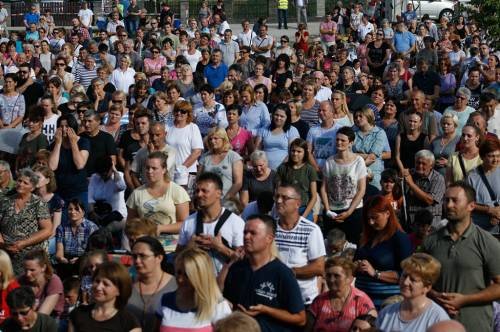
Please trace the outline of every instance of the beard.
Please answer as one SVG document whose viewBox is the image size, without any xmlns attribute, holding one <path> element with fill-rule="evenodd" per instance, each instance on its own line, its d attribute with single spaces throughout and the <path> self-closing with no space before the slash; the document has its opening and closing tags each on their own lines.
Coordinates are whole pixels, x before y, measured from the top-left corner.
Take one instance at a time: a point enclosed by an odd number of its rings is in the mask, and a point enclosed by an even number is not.
<svg viewBox="0 0 500 332">
<path fill-rule="evenodd" d="M 19 78 L 18 81 L 18 86 L 22 86 L 23 85 L 27 82 L 28 78 L 24 79 Z"/>
</svg>

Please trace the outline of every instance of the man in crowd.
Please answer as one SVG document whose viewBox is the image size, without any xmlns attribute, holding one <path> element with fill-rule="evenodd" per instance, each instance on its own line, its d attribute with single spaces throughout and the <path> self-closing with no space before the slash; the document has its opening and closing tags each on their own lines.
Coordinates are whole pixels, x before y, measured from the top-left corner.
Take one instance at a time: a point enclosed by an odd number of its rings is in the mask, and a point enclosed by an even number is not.
<svg viewBox="0 0 500 332">
<path fill-rule="evenodd" d="M 271 58 L 271 50 L 274 44 L 274 40 L 272 36 L 268 35 L 268 29 L 267 25 L 263 24 L 259 26 L 259 35 L 253 38 L 251 48 L 254 53 L 256 57 L 262 55 L 267 58 Z"/>
<path fill-rule="evenodd" d="M 442 267 L 440 277 L 430 294 L 432 298 L 445 308 L 450 315 L 462 323 L 468 331 L 488 332 L 492 330 L 493 314 L 492 302 L 500 299 L 500 262 L 498 258 L 500 254 L 500 243 L 490 234 L 472 223 L 471 213 L 474 209 L 476 195 L 474 189 L 464 182 L 456 182 L 447 188 L 444 199 L 445 213 L 448 224 L 438 231 L 428 236 L 423 242 L 423 251 L 431 255 L 440 261 Z"/>
<path fill-rule="evenodd" d="M 213 89 L 217 89 L 224 81 L 227 76 L 228 70 L 227 65 L 222 62 L 222 52 L 219 48 L 212 51 L 211 59 L 211 63 L 204 69 L 204 74 L 206 81 Z"/>
<path fill-rule="evenodd" d="M 224 285 L 223 296 L 230 301 L 234 307 L 255 318 L 258 322 L 263 332 L 280 331 L 294 331 L 299 330 L 306 324 L 306 317 L 305 310 L 299 287 L 292 271 L 272 253 L 276 234 L 276 223 L 272 218 L 266 215 L 253 215 L 248 218 L 244 231 L 244 251 L 240 251 L 238 257 L 243 257 L 241 261 L 228 265 L 227 278 L 221 278 Z"/>
<path fill-rule="evenodd" d="M 291 268 L 298 281 L 304 303 L 308 306 L 319 293 L 318 288 L 318 277 L 324 276 L 324 267 L 326 251 L 321 230 L 316 224 L 302 217 L 299 212 L 301 204 L 301 190 L 294 185 L 282 183 L 277 189 L 274 198 L 276 207 L 279 217 L 275 239 L 281 259 L 287 266 Z"/>
<path fill-rule="evenodd" d="M 234 63 L 236 63 L 238 59 L 240 54 L 240 50 L 239 46 L 237 42 L 232 40 L 232 29 L 226 29 L 224 33 L 224 37 L 222 41 L 218 44 L 218 48 L 222 51 L 223 56 L 222 60 L 225 65 L 229 67 Z"/>
</svg>

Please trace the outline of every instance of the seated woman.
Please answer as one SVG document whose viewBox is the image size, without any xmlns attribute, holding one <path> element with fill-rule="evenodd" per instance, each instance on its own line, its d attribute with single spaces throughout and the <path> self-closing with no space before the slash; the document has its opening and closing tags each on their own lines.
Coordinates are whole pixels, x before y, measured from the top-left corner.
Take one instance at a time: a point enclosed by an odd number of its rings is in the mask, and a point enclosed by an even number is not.
<svg viewBox="0 0 500 332">
<path fill-rule="evenodd" d="M 213 172 L 218 174 L 221 178 L 223 182 L 223 199 L 226 200 L 236 197 L 241 188 L 243 180 L 243 164 L 241 156 L 231 150 L 231 145 L 225 130 L 221 128 L 213 128 L 208 133 L 207 138 L 208 152 L 200 158 L 199 174 L 206 172 Z"/>
<path fill-rule="evenodd" d="M 93 276 L 92 290 L 93 298 L 93 304 L 85 306 L 80 306 L 71 312 L 70 317 L 69 332 L 105 331 L 114 332 L 141 332 L 141 328 L 135 317 L 125 309 L 127 302 L 130 297 L 132 289 L 132 282 L 127 270 L 124 266 L 116 262 L 105 262 L 97 268 Z"/>
<path fill-rule="evenodd" d="M 288 157 L 288 160 L 280 165 L 277 170 L 277 183 L 293 183 L 301 189 L 301 200 L 302 204 L 298 212 L 304 217 L 312 221 L 314 220 L 312 211 L 317 199 L 317 185 L 318 175 L 314 167 L 309 162 L 309 155 L 307 142 L 300 138 L 296 138 L 290 145 Z"/>
<path fill-rule="evenodd" d="M 416 253 L 402 261 L 401 266 L 403 271 L 399 281 L 400 291 L 403 298 L 402 302 L 393 304 L 386 307 L 380 312 L 376 322 L 377 329 L 383 331 L 424 331 L 434 324 L 438 322 L 451 319 L 445 310 L 439 305 L 427 297 L 428 292 L 432 289 L 432 285 L 436 282 L 440 275 L 441 265 L 436 259 L 429 255 L 424 253 Z"/>
<path fill-rule="evenodd" d="M 383 301 L 390 296 L 399 294 L 400 291 L 398 285 L 401 262 L 411 254 L 412 246 L 408 235 L 403 232 L 390 202 L 382 196 L 375 196 L 364 206 L 363 215 L 363 231 L 359 247 L 355 256 L 355 261 L 357 262 L 356 287 L 366 292 L 374 302 L 376 308 L 379 308 Z"/>
<path fill-rule="evenodd" d="M 59 225 L 56 231 L 56 259 L 59 264 L 58 264 L 57 268 L 59 276 L 64 279 L 72 275 L 77 271 L 79 258 L 84 255 L 90 235 L 99 228 L 97 225 L 85 218 L 85 209 L 82 202 L 77 199 L 70 199 L 68 206 L 68 223 Z"/>
<path fill-rule="evenodd" d="M 255 150 L 250 156 L 250 171 L 246 171 L 244 175 L 243 184 L 240 194 L 240 200 L 245 207 L 250 202 L 252 202 L 256 200 L 262 192 L 273 192 L 275 185 L 275 178 L 276 172 L 269 168 L 266 153 L 260 150 Z"/>
<path fill-rule="evenodd" d="M 288 154 L 288 149 L 291 142 L 295 139 L 300 137 L 296 128 L 291 125 L 291 113 L 289 107 L 285 104 L 278 104 L 274 110 L 272 116 L 272 121 L 268 128 L 260 129 L 257 133 L 256 147 L 266 152 L 270 168 L 276 170 L 281 163 L 285 160 Z"/>
<path fill-rule="evenodd" d="M 36 310 L 40 313 L 48 315 L 54 318 L 59 318 L 64 310 L 64 304 L 63 285 L 59 276 L 55 274 L 46 251 L 42 249 L 36 249 L 27 253 L 24 257 L 24 273 L 18 280 L 20 285 L 31 287 L 36 297 Z"/>
<path fill-rule="evenodd" d="M 211 259 L 205 251 L 201 249 L 193 247 L 185 250 L 177 255 L 175 263 L 175 268 L 178 290 L 163 295 L 159 309 L 157 309 L 157 319 L 155 331 L 172 331 L 181 329 L 186 326 L 201 331 L 210 331 L 212 324 L 218 320 L 227 316 L 231 313 L 231 309 L 227 300 L 224 299 L 220 291 L 215 278 L 215 271 Z"/>
<path fill-rule="evenodd" d="M 311 305 L 308 314 L 308 322 L 306 331 L 327 331 L 346 332 L 350 331 L 350 327 L 358 316 L 368 314 L 376 315 L 375 307 L 367 294 L 352 285 L 354 279 L 353 275 L 356 265 L 348 259 L 343 257 L 334 257 L 327 260 L 325 265 L 326 281 L 328 287 L 328 291 L 318 296 Z"/>
</svg>

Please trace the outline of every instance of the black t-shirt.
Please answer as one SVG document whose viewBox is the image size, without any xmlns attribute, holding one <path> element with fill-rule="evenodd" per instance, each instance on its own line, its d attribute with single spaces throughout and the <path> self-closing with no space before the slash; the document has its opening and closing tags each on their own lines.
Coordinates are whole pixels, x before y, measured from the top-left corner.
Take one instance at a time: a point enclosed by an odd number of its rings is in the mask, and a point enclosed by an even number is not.
<svg viewBox="0 0 500 332">
<path fill-rule="evenodd" d="M 132 132 L 131 130 L 127 130 L 127 131 L 123 133 L 118 144 L 118 148 L 123 150 L 123 156 L 126 161 L 132 161 L 135 156 L 136 152 L 141 148 L 138 138 L 137 140 L 133 138 L 131 134 Z"/>
<path fill-rule="evenodd" d="M 298 130 L 299 134 L 302 139 L 306 140 L 308 132 L 310 128 L 308 124 L 304 120 L 300 119 L 299 120 L 290 124 L 293 126 Z"/>
<path fill-rule="evenodd" d="M 284 73 L 279 73 L 275 72 L 272 79 L 273 83 L 277 84 L 277 88 L 284 88 L 287 80 L 288 79 L 292 80 L 293 79 L 293 75 L 291 71 L 290 72 L 289 70 Z"/>
<path fill-rule="evenodd" d="M 87 174 L 85 168 L 80 170 L 76 168 L 76 165 L 74 164 L 72 155 L 71 148 L 67 149 L 61 146 L 59 162 L 58 166 L 55 172 L 56 175 L 57 191 L 62 198 L 72 198 L 79 194 L 88 190 Z M 80 137 L 78 144 L 79 150 L 85 150 L 89 151 L 89 155 L 91 155 L 91 144 L 87 138 Z M 52 151 L 54 144 L 52 144 L 51 149 Z"/>
<path fill-rule="evenodd" d="M 249 202 L 255 201 L 259 195 L 263 192 L 267 191 L 274 192 L 275 177 L 276 173 L 272 169 L 268 177 L 268 178 L 263 181 L 257 180 L 254 175 L 250 172 L 245 172 L 243 181 L 242 190 L 249 192 Z"/>
<path fill-rule="evenodd" d="M 375 46 L 374 42 L 370 42 L 367 47 L 369 51 L 368 56 L 372 62 L 377 63 L 381 63 L 383 60 L 385 56 L 387 51 L 391 47 L 385 42 L 383 42 L 381 46 L 379 48 L 375 47 Z"/>
<path fill-rule="evenodd" d="M 434 86 L 440 86 L 440 75 L 433 71 L 427 71 L 426 73 L 418 72 L 413 76 L 413 85 L 423 92 L 426 95 L 434 95 Z"/>
<path fill-rule="evenodd" d="M 103 321 L 97 321 L 92 318 L 92 314 L 93 305 L 83 305 L 73 310 L 70 314 L 70 322 L 73 324 L 75 332 L 95 332 L 99 331 L 114 332 L 127 332 L 135 328 L 140 328 L 140 324 L 138 323 L 136 318 L 125 309 L 120 310 L 110 319 Z"/>
<path fill-rule="evenodd" d="M 270 307 L 282 309 L 294 314 L 298 313 L 304 310 L 304 306 L 300 290 L 297 281 L 292 272 L 287 266 L 277 259 L 275 259 L 254 272 L 246 259 L 236 263 L 229 269 L 224 288 L 224 297 L 232 303 L 234 309 L 239 304 L 247 308 L 254 305 L 263 304 Z M 266 315 L 258 315 L 256 318 L 263 332 L 280 331 L 299 331 L 304 329 L 302 328 L 294 327 L 274 319 Z"/>
<path fill-rule="evenodd" d="M 479 109 L 480 96 L 484 85 L 480 84 L 475 88 L 473 88 L 469 87 L 466 83 L 465 87 L 467 87 L 471 92 L 471 96 L 469 100 L 467 105 L 477 110 L 478 109 Z"/>
<path fill-rule="evenodd" d="M 112 135 L 101 130 L 96 136 L 92 137 L 85 133 L 81 135 L 89 140 L 91 148 L 91 152 L 88 159 L 86 166 L 87 176 L 89 177 L 96 172 L 96 167 L 99 160 L 104 160 L 107 156 L 117 155 L 116 143 L 115 142 Z"/>
<path fill-rule="evenodd" d="M 58 330 L 57 324 L 55 320 L 47 315 L 38 312 L 37 316 L 38 316 L 35 324 L 32 328 L 28 330 L 24 330 L 20 328 L 16 321 L 12 318 L 8 318 L 0 327 L 0 331 L 5 332 L 57 332 Z"/>
<path fill-rule="evenodd" d="M 26 110 L 26 114 L 27 114 L 31 107 L 37 104 L 38 100 L 44 95 L 44 91 L 43 87 L 39 83 L 35 82 L 34 83 L 28 86 L 24 92 L 23 95 L 25 99 Z"/>
</svg>

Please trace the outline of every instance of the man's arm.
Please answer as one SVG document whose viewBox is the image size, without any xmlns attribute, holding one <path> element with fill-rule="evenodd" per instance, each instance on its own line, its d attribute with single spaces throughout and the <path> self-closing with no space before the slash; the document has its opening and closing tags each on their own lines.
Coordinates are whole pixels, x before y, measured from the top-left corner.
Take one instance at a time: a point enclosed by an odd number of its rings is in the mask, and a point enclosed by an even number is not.
<svg viewBox="0 0 500 332">
<path fill-rule="evenodd" d="M 309 261 L 309 263 L 304 266 L 300 267 L 295 267 L 291 269 L 294 273 L 297 279 L 308 279 L 312 278 L 316 276 L 322 276 L 324 273 L 325 258 L 323 257 L 319 257 L 319 258 Z"/>
<path fill-rule="evenodd" d="M 412 192 L 416 197 L 418 199 L 422 201 L 429 206 L 433 204 L 434 200 L 431 194 L 427 193 L 418 187 L 413 180 L 412 175 L 408 172 L 410 171 L 406 169 L 403 171 L 403 175 L 406 183 L 409 187 Z"/>
<path fill-rule="evenodd" d="M 306 318 L 305 309 L 297 313 L 293 314 L 286 310 L 271 307 L 261 304 L 259 304 L 254 306 L 250 306 L 248 309 L 243 307 L 242 305 L 238 305 L 239 309 L 250 316 L 254 317 L 260 314 L 267 315 L 277 320 L 291 325 L 300 326 L 304 326 L 306 322 Z"/>
</svg>

